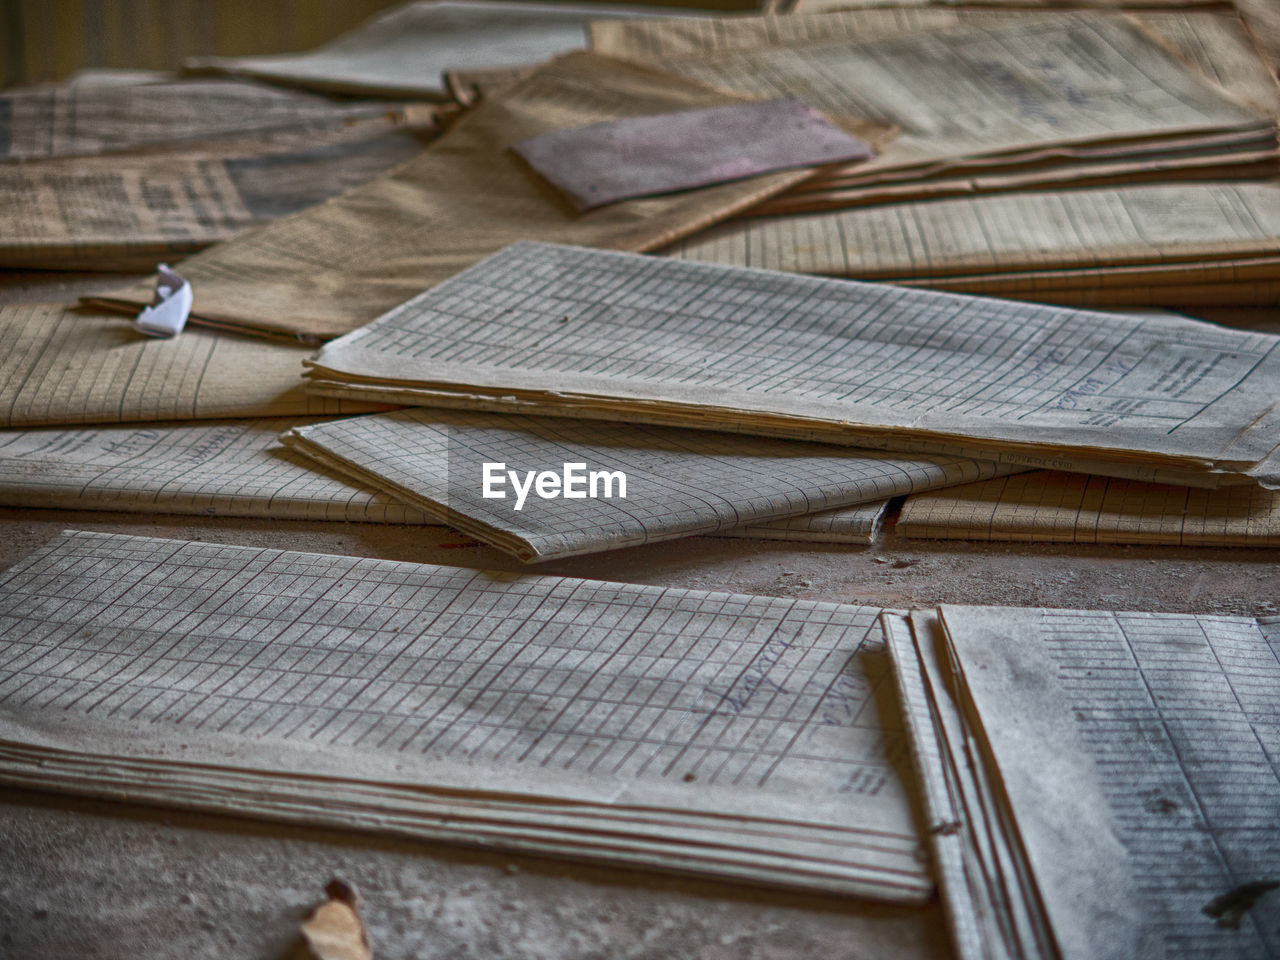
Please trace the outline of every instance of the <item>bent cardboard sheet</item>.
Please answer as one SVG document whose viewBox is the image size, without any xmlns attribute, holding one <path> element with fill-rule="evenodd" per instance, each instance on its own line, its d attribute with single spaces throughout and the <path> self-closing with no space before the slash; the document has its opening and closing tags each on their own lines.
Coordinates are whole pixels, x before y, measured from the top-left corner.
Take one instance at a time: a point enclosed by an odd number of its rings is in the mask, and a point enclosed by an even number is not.
<svg viewBox="0 0 1280 960">
<path fill-rule="evenodd" d="M 521 242 L 325 347 L 308 366 L 313 390 L 330 396 L 684 425 L 904 451 L 983 457 L 1002 462 L 1209 487 L 1233 483 L 1280 485 L 1280 337 L 1233 330 L 1178 317 L 1108 314 L 542 244 Z"/>
<path fill-rule="evenodd" d="M 811 890 L 921 903 L 931 891 L 906 789 L 891 758 L 904 753 L 893 708 L 879 698 L 889 684 L 877 609 L 811 601 L 469 570 L 423 564 L 75 532 L 56 539 L 0 579 L 0 783 L 281 820 L 654 867 Z"/>
<path fill-rule="evenodd" d="M 629 424 L 442 410 L 406 410 L 294 428 L 282 437 L 286 445 L 365 487 L 372 487 L 528 562 L 616 549 L 829 510 L 1009 472 L 992 463 L 959 457 L 900 457 L 836 446 Z"/>
</svg>

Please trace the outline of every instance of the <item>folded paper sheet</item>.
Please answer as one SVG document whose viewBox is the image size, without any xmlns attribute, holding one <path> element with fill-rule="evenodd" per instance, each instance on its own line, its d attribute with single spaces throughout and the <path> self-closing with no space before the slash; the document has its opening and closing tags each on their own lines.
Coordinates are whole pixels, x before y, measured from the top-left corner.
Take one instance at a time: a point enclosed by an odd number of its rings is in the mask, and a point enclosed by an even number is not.
<svg viewBox="0 0 1280 960">
<path fill-rule="evenodd" d="M 417 510 L 316 467 L 314 463 L 283 448 L 277 438 L 282 431 L 314 422 L 309 420 L 261 418 L 241 421 L 10 431 L 0 431 L 0 505 L 29 507 L 311 520 L 329 520 L 425 524 L 434 522 Z"/>
<path fill-rule="evenodd" d="M 1270 460 L 1280 443 L 1279 336 L 1237 331 L 1174 316 L 1106 314 L 534 243 L 508 248 L 323 349 L 309 365 L 312 388 L 332 396 L 687 425 L 907 451 L 984 457 L 1003 462 L 1207 486 L 1229 483 L 1280 484 L 1280 467 Z"/>
<path fill-rule="evenodd" d="M 670 193 L 787 169 L 866 160 L 872 155 L 867 145 L 835 127 L 813 109 L 798 101 L 781 99 L 629 118 L 541 134 L 512 146 L 519 155 L 582 210 L 625 199 Z"/>
<path fill-rule="evenodd" d="M 31 304 L 0 307 L 0 340 L 7 346 L 0 356 L 0 427 L 278 416 L 319 416 L 377 409 L 369 404 L 328 400 L 304 394 L 300 368 L 311 348 L 234 337 L 189 328 L 173 339 L 156 339 L 137 333 L 128 319 L 74 312 L 57 305 Z"/>
<path fill-rule="evenodd" d="M 742 210 L 809 175 L 806 171 L 788 171 L 677 195 L 619 203 L 580 215 L 507 149 L 513 143 L 541 133 L 622 117 L 739 103 L 743 99 L 640 67 L 585 52 L 553 62 L 507 95 L 471 109 L 421 156 L 386 176 L 311 209 L 281 219 L 185 261 L 182 269 L 196 291 L 193 319 L 321 338 L 345 333 L 516 239 L 531 237 L 635 250 L 659 247 Z M 883 139 L 886 129 L 870 123 L 852 131 L 873 145 Z M 116 296 L 133 305 L 146 302 L 150 291 L 144 284 Z"/>
<path fill-rule="evenodd" d="M 327 45 L 306 53 L 228 58 L 200 58 L 187 61 L 187 69 L 198 72 L 220 72 L 325 91 L 354 94 L 443 97 L 442 72 L 451 67 L 497 67 L 541 61 L 585 47 L 588 22 L 613 17 L 633 18 L 656 12 L 670 17 L 670 9 L 637 6 L 502 2 L 491 0 L 410 2 L 378 16 Z"/>
<path fill-rule="evenodd" d="M 363 486 L 377 489 L 528 562 L 622 548 L 852 505 L 1008 472 L 989 462 L 956 457 L 910 458 L 852 450 L 842 447 L 628 424 L 439 410 L 408 410 L 297 427 L 283 436 L 285 444 Z"/>
<path fill-rule="evenodd" d="M 958 958 L 1058 956 L 1066 960 L 1177 956 L 1192 958 L 1273 956 L 1280 901 L 1272 889 L 1280 839 L 1274 827 L 1280 791 L 1271 743 L 1280 702 L 1280 620 L 1204 615 L 943 606 L 935 613 L 886 617 L 886 629 L 923 793 Z"/>
<path fill-rule="evenodd" d="M 1044 471 L 1035 472 L 911 497 L 904 506 L 896 528 L 898 535 L 918 538 L 1053 542 L 1163 544 L 1187 546 L 1280 546 L 1280 494 L 1258 488 L 1198 489 Z"/>
<path fill-rule="evenodd" d="M 1111 136 L 1228 128 L 1265 120 L 1280 102 L 1280 92 L 1256 53 L 1238 85 L 1250 94 L 1270 93 L 1265 105 L 1244 99 L 1195 70 L 1131 19 L 1059 12 L 1041 16 L 979 16 L 959 22 L 954 11 L 942 14 L 952 25 L 907 29 L 888 11 L 853 11 L 821 17 L 775 18 L 732 20 L 726 28 L 704 28 L 664 20 L 656 30 L 637 25 L 663 54 L 630 42 L 607 43 L 608 23 L 597 29 L 597 46 L 603 51 L 643 58 L 690 78 L 761 97 L 794 97 L 828 113 L 880 118 L 895 123 L 903 132 L 876 160 L 857 172 L 864 177 L 920 163 Z M 781 45 L 789 29 L 795 39 Z M 728 33 L 727 48 L 717 44 Z M 663 28 L 675 35 L 669 42 Z"/>
<path fill-rule="evenodd" d="M 276 217 L 300 210 L 373 179 L 419 154 L 430 142 L 432 132 L 403 129 L 393 117 L 290 135 L 275 134 L 260 143 L 246 136 L 185 146 L 173 151 L 37 161 L 0 167 L 0 266 L 9 268 L 147 271 L 159 261 L 191 253 Z"/>
<path fill-rule="evenodd" d="M 889 685 L 877 610 L 841 604 L 477 571 L 423 564 L 75 532 L 45 547 L 0 578 L 0 782 L 263 817 L 673 869 L 793 887 L 919 903 L 930 892 L 905 787 L 894 764 L 902 750 L 891 706 L 878 696 Z"/>
<path fill-rule="evenodd" d="M 80 157 L 142 150 L 179 149 L 216 139 L 252 137 L 268 144 L 275 137 L 292 138 L 303 132 L 334 131 L 352 123 L 375 121 L 404 107 L 400 103 L 369 101 L 342 101 L 245 82 L 217 80 L 170 81 L 133 84 L 60 85 L 0 92 L 0 162 Z"/>
<path fill-rule="evenodd" d="M 1068 304 L 1111 306 L 1213 304 L 1243 306 L 1280 303 L 1280 181 L 1256 183 L 1164 184 L 1005 194 L 892 205 L 817 214 L 759 218 L 718 226 L 664 251 L 681 259 L 883 281 L 954 291 Z"/>
</svg>

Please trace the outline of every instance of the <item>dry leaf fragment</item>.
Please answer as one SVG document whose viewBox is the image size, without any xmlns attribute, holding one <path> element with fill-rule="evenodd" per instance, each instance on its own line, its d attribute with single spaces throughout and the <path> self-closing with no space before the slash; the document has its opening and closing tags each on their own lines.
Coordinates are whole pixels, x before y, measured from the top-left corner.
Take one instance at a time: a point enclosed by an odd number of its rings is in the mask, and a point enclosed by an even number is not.
<svg viewBox="0 0 1280 960">
<path fill-rule="evenodd" d="M 359 911 L 360 898 L 354 886 L 335 878 L 324 887 L 329 900 L 311 911 L 301 925 L 302 937 L 315 960 L 374 960 Z"/>
</svg>

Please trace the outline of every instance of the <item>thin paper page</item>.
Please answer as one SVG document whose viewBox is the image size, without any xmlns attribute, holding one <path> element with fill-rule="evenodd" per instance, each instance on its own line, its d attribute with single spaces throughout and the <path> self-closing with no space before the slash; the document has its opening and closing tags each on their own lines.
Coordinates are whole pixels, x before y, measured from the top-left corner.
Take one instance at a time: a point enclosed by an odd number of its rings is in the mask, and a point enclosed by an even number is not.
<svg viewBox="0 0 1280 960">
<path fill-rule="evenodd" d="M 929 159 L 984 153 L 999 149 L 1120 134 L 1238 126 L 1264 118 L 1263 110 L 1237 99 L 1192 70 L 1134 24 L 1118 19 L 1058 16 L 1047 18 L 1004 18 L 928 31 L 726 53 L 708 52 L 695 57 L 659 61 L 664 68 L 702 82 L 760 97 L 793 97 L 827 113 L 876 118 L 896 124 L 902 133 L 867 169 L 884 169 Z"/>
<path fill-rule="evenodd" d="M 789 541 L 839 543 L 866 545 L 872 543 L 879 532 L 890 500 L 875 502 L 813 513 L 791 518 L 753 523 L 720 531 L 714 536 L 750 539 L 765 539 Z"/>
<path fill-rule="evenodd" d="M 263 56 L 199 58 L 187 61 L 188 70 L 223 72 L 327 91 L 400 96 L 444 96 L 441 74 L 448 68 L 490 68 L 545 60 L 585 46 L 587 22 L 611 17 L 635 18 L 658 12 L 670 16 L 670 9 L 639 6 L 495 2 L 436 1 L 407 3 L 379 15 L 332 42 L 309 52 Z"/>
<path fill-rule="evenodd" d="M 214 139 L 295 135 L 301 131 L 336 130 L 350 123 L 375 119 L 402 108 L 403 104 L 371 101 L 338 102 L 324 97 L 244 82 L 167 80 L 163 82 L 122 85 L 61 85 L 0 93 L 0 160 L 23 161 L 135 151 L 143 148 L 179 149 Z"/>
<path fill-rule="evenodd" d="M 911 459 L 832 446 L 628 424 L 436 410 L 408 410 L 296 428 L 283 436 L 285 444 L 364 485 L 383 491 L 528 562 L 622 548 L 679 537 L 718 532 L 741 525 L 876 500 L 1002 472 L 993 463 L 960 458 Z"/>
<path fill-rule="evenodd" d="M 1122 845 L 1141 913 L 1125 922 L 1125 929 L 1142 932 L 1148 956 L 1270 958 L 1279 954 L 1280 897 L 1261 896 L 1241 916 L 1238 930 L 1217 922 L 1205 907 L 1247 883 L 1272 878 L 1280 847 L 1275 825 L 1280 803 L 1280 773 L 1269 745 L 1274 737 L 1280 662 L 1264 631 L 1268 628 L 1249 618 L 1146 613 L 942 607 L 941 614 L 950 643 L 1019 819 L 1040 817 L 1039 799 L 1019 785 L 1062 782 L 1057 758 L 1085 750 L 1106 803 L 1111 831 Z M 1066 865 L 1061 856 L 1081 841 L 1081 830 L 1071 828 L 1070 835 L 1040 847 L 1050 858 L 1035 865 L 1040 882 Z M 1054 923 L 1059 938 L 1073 938 L 1104 929 L 1098 916 L 1072 926 Z M 1081 945 L 1063 956 L 1100 956 Z M 1049 911 L 1068 904 L 1048 894 Z M 1063 737 L 1077 739 L 1078 748 L 1064 749 Z"/>
<path fill-rule="evenodd" d="M 1274 387 L 1280 338 L 1176 318 L 1104 314 L 524 242 L 509 248 L 321 350 L 308 375 L 338 391 L 362 381 L 406 384 L 403 395 L 448 402 L 569 409 L 597 417 L 626 410 L 618 419 L 699 419 L 702 425 L 765 433 L 787 429 L 797 440 L 818 437 L 856 445 L 910 449 L 913 442 L 965 441 L 1002 459 L 1012 446 L 1033 445 L 1043 455 L 1091 452 L 1100 459 L 1214 470 L 1253 470 L 1280 442 Z"/>
<path fill-rule="evenodd" d="M 913 538 L 1055 542 L 1162 544 L 1186 546 L 1280 546 L 1280 498 L 1272 491 L 1248 487 L 1207 490 L 1046 471 L 1037 472 L 912 496 L 904 506 L 895 529 L 899 535 Z"/>
<path fill-rule="evenodd" d="M 808 176 L 808 171 L 788 171 L 668 197 L 628 201 L 580 215 L 508 150 L 512 143 L 541 133 L 621 117 L 736 103 L 743 99 L 639 66 L 582 52 L 551 63 L 508 94 L 472 109 L 420 156 L 387 175 L 318 206 L 281 219 L 184 261 L 183 268 L 195 291 L 194 319 L 228 320 L 265 329 L 326 337 L 347 332 L 518 238 L 535 237 L 634 250 L 659 247 L 738 212 Z M 140 302 L 149 296 L 143 285 L 117 295 Z M 863 140 L 880 143 L 886 128 L 869 125 Z"/>
<path fill-rule="evenodd" d="M 430 140 L 386 121 L 254 142 L 246 137 L 176 152 L 50 160 L 0 166 L 0 221 L 7 226 L 0 240 L 0 267 L 150 271 L 161 260 L 192 253 L 270 219 L 303 209 L 372 179 L 419 154 Z"/>
<path fill-rule="evenodd" d="M 725 827 L 749 850 L 757 830 L 781 853 L 805 856 L 811 841 L 831 841 L 809 857 L 811 875 L 825 868 L 828 887 L 914 901 L 927 891 L 909 805 L 885 747 L 899 733 L 880 724 L 874 697 L 886 678 L 880 650 L 879 610 L 819 602 L 483 572 L 431 565 L 78 532 L 64 536 L 9 572 L 0 584 L 4 674 L 0 674 L 0 740 L 15 747 L 86 751 L 222 783 L 228 762 L 254 776 L 278 772 L 314 807 L 325 797 L 306 793 L 308 776 L 337 776 L 341 798 L 363 781 L 374 804 L 395 788 L 413 786 L 424 804 L 508 804 L 528 822 L 557 822 L 559 804 L 589 804 L 642 822 L 645 809 L 690 828 L 702 817 L 721 822 L 714 845 L 728 847 Z M 0 775 L 23 773 L 15 758 L 0 766 Z M 700 852 L 695 842 L 686 851 L 694 869 Z"/>
<path fill-rule="evenodd" d="M 875 280 L 915 279 L 927 283 L 934 278 L 1039 270 L 1093 268 L 1100 270 L 1145 263 L 1182 263 L 1193 273 L 1199 261 L 1280 254 L 1280 186 L 1275 183 L 1228 183 L 1137 185 L 1060 192 L 1030 192 L 884 206 L 826 213 L 745 220 L 715 227 L 678 244 L 665 252 L 682 259 Z"/>
<path fill-rule="evenodd" d="M 55 305 L 34 304 L 0 307 L 0 337 L 7 346 L 0 358 L 0 424 L 7 427 L 268 416 L 318 416 L 375 409 L 370 405 L 308 396 L 302 391 L 301 365 L 312 349 L 187 329 L 180 337 L 162 340 L 139 335 L 126 319 L 74 312 Z"/>
<path fill-rule="evenodd" d="M 0 504 L 27 507 L 181 514 L 424 524 L 432 522 L 415 509 L 317 468 L 314 463 L 285 449 L 277 439 L 281 432 L 313 421 L 263 418 L 243 421 L 12 431 L 0 432 Z"/>
<path fill-rule="evenodd" d="M 1064 21 L 1080 18 L 1080 12 L 1040 8 L 927 4 L 883 3 L 863 7 L 819 12 L 801 0 L 795 13 L 781 17 L 697 17 L 638 20 L 601 21 L 592 25 L 592 47 L 600 53 L 647 61 L 698 57 L 710 54 L 852 40 L 873 42 L 957 26 Z M 1138 9 L 1130 3 L 1125 11 L 1094 9 L 1085 14 L 1092 21 L 1127 19 L 1138 23 L 1185 61 L 1235 95 L 1274 114 L 1280 103 L 1280 87 L 1237 12 L 1231 8 L 1176 9 L 1174 4 L 1153 4 L 1151 9 Z M 856 7 L 850 0 L 841 0 L 839 6 Z"/>
</svg>

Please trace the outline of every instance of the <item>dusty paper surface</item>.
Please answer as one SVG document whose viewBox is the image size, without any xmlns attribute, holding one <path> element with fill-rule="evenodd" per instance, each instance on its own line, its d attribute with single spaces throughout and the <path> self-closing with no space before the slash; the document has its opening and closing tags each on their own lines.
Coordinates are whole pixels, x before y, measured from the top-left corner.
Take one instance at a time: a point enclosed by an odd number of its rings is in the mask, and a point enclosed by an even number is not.
<svg viewBox="0 0 1280 960">
<path fill-rule="evenodd" d="M 708 51 L 686 58 L 656 58 L 664 68 L 707 83 L 758 96 L 791 96 L 827 113 L 880 118 L 897 124 L 902 134 L 861 172 L 1008 148 L 1120 134 L 1233 127 L 1266 118 L 1264 109 L 1241 100 L 1194 70 L 1133 22 L 1119 18 L 1097 18 L 1061 14 L 1048 17 L 996 18 L 923 31 L 886 30 L 879 35 L 723 52 Z"/>
<path fill-rule="evenodd" d="M 0 431 L 0 504 L 28 507 L 294 519 L 430 524 L 423 514 L 366 487 L 360 487 L 285 449 L 278 441 L 280 432 L 314 422 L 310 420 L 262 418 L 249 420 L 202 423 Z"/>
<path fill-rule="evenodd" d="M 375 409 L 369 405 L 308 396 L 302 391 L 301 364 L 312 348 L 244 339 L 187 328 L 181 336 L 164 340 L 142 336 L 123 318 L 74 312 L 57 305 L 27 304 L 0 307 L 0 337 L 7 346 L 0 356 L 0 427 L 26 427 L 47 425 L 272 416 L 317 416 Z"/>
<path fill-rule="evenodd" d="M 431 135 L 396 129 L 390 120 L 337 129 L 275 138 L 267 145 L 243 137 L 173 153 L 150 153 L 50 160 L 0 166 L 0 221 L 7 226 L 0 240 L 0 266 L 14 268 L 152 270 L 157 261 L 188 254 L 231 237 L 249 227 L 310 206 L 367 181 L 420 154 Z"/>
<path fill-rule="evenodd" d="M 1119 956 L 1150 955 L 1273 957 L 1280 902 L 1273 896 L 1259 898 L 1241 918 L 1238 930 L 1217 922 L 1204 909 L 1224 894 L 1271 875 L 1280 842 L 1274 828 L 1280 790 L 1274 758 L 1264 746 L 1274 726 L 1278 666 L 1274 620 L 1202 615 L 942 607 L 939 611 L 977 721 L 1000 771 L 1042 889 L 1063 875 L 1084 836 L 1097 843 L 1100 835 L 1065 820 L 1049 821 L 1045 805 L 1056 785 L 1070 795 L 1082 777 L 1046 776 L 1083 749 L 1106 803 L 1110 832 L 1124 848 L 1140 913 L 1114 930 L 1142 936 L 1142 946 Z M 1053 915 L 1071 902 L 1047 889 L 1045 900 L 1064 957 L 1105 956 L 1099 945 L 1081 940 L 1108 930 L 1105 913 L 1066 923 Z M 1085 868 L 1096 873 L 1107 863 Z"/>
<path fill-rule="evenodd" d="M 364 396 L 388 386 L 387 394 L 429 403 L 506 406 L 513 410 L 704 426 L 905 450 L 927 449 L 1016 462 L 1017 454 L 1081 461 L 1055 468 L 1102 473 L 1125 466 L 1180 468 L 1210 487 L 1215 472 L 1271 484 L 1278 482 L 1266 460 L 1280 441 L 1274 386 L 1280 338 L 1167 316 L 1105 314 L 715 266 L 546 244 L 524 243 L 512 246 L 321 350 L 308 373 L 314 387 Z"/>
<path fill-rule="evenodd" d="M 537 134 L 618 117 L 741 102 L 735 95 L 718 93 L 645 68 L 582 52 L 550 64 L 505 97 L 486 101 L 465 115 L 421 156 L 386 176 L 301 213 L 286 217 L 185 261 L 182 269 L 196 292 L 193 320 L 231 321 L 268 330 L 327 337 L 349 331 L 514 240 L 531 237 L 636 250 L 658 247 L 746 208 L 809 175 L 806 171 L 783 172 L 679 195 L 624 202 L 584 214 L 577 213 L 509 151 L 510 144 Z M 142 285 L 120 294 L 138 303 L 147 296 Z M 861 138 L 878 143 L 874 125 Z"/>
<path fill-rule="evenodd" d="M 902 536 L 932 539 L 1001 540 L 1051 542 L 1169 544 L 1187 546 L 1280 546 L 1280 498 L 1272 491 L 1255 488 L 1197 489 L 1043 471 L 912 496 L 904 506 L 895 530 Z"/>
<path fill-rule="evenodd" d="M 436 410 L 406 410 L 294 428 L 282 437 L 286 445 L 336 471 L 412 505 L 527 562 L 584 554 L 729 529 L 742 525 L 877 500 L 1000 472 L 994 463 L 961 458 L 911 458 L 795 442 L 617 423 Z M 530 476 L 549 471 L 560 477 L 546 498 L 530 486 Z M 576 479 L 564 473 L 570 463 L 579 465 Z M 494 478 L 486 483 L 486 464 L 503 464 L 488 471 Z"/>
<path fill-rule="evenodd" d="M 1098 277 L 1114 275 L 1116 289 L 1141 283 L 1123 272 L 1127 267 L 1144 267 L 1165 285 L 1277 278 L 1274 260 L 1280 252 L 1280 186 L 1276 182 L 1242 183 L 1129 185 L 1058 192 L 1028 192 L 895 205 L 816 214 L 754 219 L 721 225 L 675 245 L 665 252 L 683 259 L 878 280 L 950 285 L 975 293 L 980 286 L 996 295 L 1033 297 L 1042 288 L 1047 296 L 1064 287 L 1100 288 Z M 1231 276 L 1230 260 L 1270 259 L 1259 276 Z M 1092 271 L 1080 278 L 1065 271 Z"/>
<path fill-rule="evenodd" d="M 544 60 L 585 47 L 588 21 L 613 17 L 639 17 L 658 12 L 669 17 L 671 9 L 636 6 L 493 2 L 411 2 L 379 15 L 332 42 L 305 53 L 242 57 L 207 57 L 188 60 L 186 69 L 199 72 L 222 72 L 326 91 L 393 96 L 444 96 L 441 74 L 448 68 L 491 68 Z"/>
<path fill-rule="evenodd" d="M 401 108 L 401 104 L 370 101 L 344 102 L 242 81 L 170 81 L 123 85 L 61 85 L 0 93 L 0 160 L 26 161 L 135 151 L 141 149 L 185 149 L 195 142 L 252 136 L 268 142 L 271 138 L 295 136 L 302 131 L 336 130 L 354 122 L 375 120 Z"/>
<path fill-rule="evenodd" d="M 714 536 L 750 539 L 765 539 L 789 541 L 839 543 L 866 545 L 872 543 L 879 531 L 890 501 L 885 500 L 776 520 L 764 521 L 718 531 Z"/>
<path fill-rule="evenodd" d="M 906 796 L 888 754 L 899 736 L 878 717 L 877 690 L 887 680 L 875 610 L 836 604 L 475 571 L 429 565 L 74 532 L 9 571 L 0 585 L 6 675 L 0 682 L 0 778 L 80 793 L 113 789 L 135 778 L 147 796 L 214 809 L 254 796 L 249 811 L 272 815 L 271 804 L 292 798 L 295 817 L 322 822 L 350 812 L 353 824 L 405 831 L 490 838 L 501 847 L 555 844 L 561 851 L 628 862 L 683 853 L 683 870 L 749 876 L 753 861 L 775 883 L 917 901 L 928 892 Z"/>
</svg>

